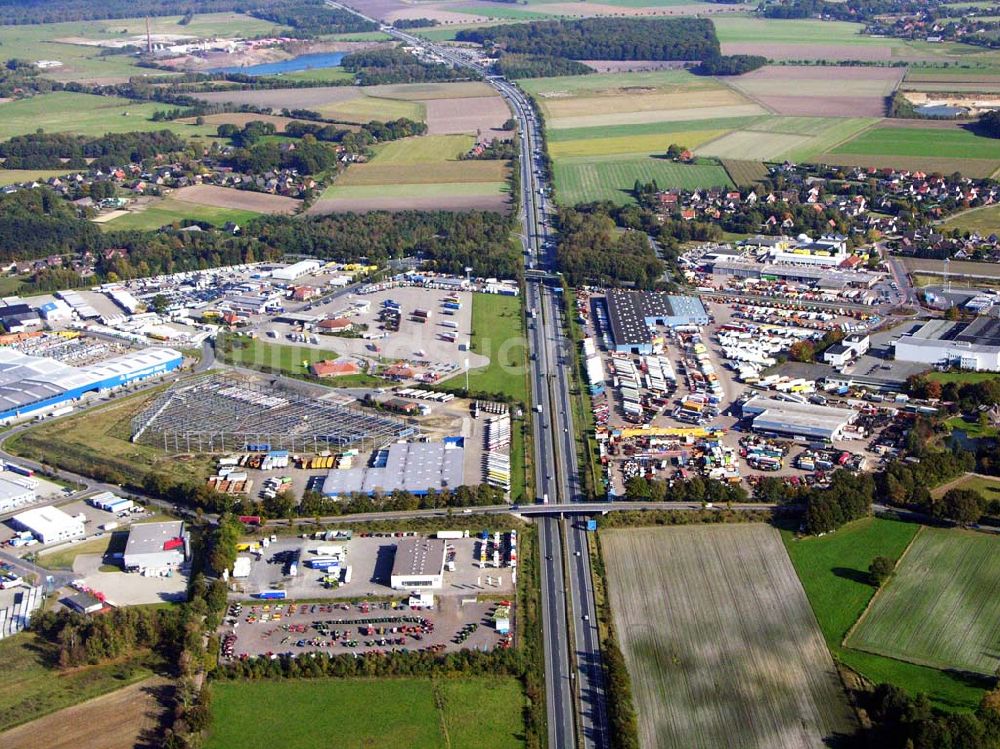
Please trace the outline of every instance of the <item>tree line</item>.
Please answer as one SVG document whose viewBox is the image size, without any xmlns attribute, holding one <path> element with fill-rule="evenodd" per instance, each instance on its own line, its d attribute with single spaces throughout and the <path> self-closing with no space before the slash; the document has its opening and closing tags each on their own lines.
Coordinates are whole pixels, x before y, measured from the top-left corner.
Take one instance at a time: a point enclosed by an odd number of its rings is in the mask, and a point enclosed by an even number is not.
<svg viewBox="0 0 1000 749">
<path fill-rule="evenodd" d="M 364 50 L 347 55 L 342 59 L 341 65 L 346 71 L 356 74 L 356 83 L 363 86 L 374 85 L 465 80 L 471 75 L 466 71 L 443 64 L 423 61 L 405 49 L 398 47 Z"/>
<path fill-rule="evenodd" d="M 321 0 L 296 0 L 291 4 L 275 3 L 251 10 L 250 13 L 255 17 L 295 29 L 299 36 L 306 35 L 311 36 L 374 31 L 378 29 L 378 25 L 346 10 L 328 6 Z"/>
<path fill-rule="evenodd" d="M 584 64 L 572 59 L 551 55 L 503 53 L 498 56 L 495 65 L 498 73 L 510 79 L 517 79 L 591 74 L 595 71 Z"/>
<path fill-rule="evenodd" d="M 243 12 L 281 6 L 284 0 L 104 0 L 97 4 L 90 0 L 0 0 L 0 25 L 40 24 L 108 19 L 179 15 L 192 13 Z"/>
<path fill-rule="evenodd" d="M 720 45 L 711 20 L 691 18 L 622 19 L 608 18 L 591 18 L 571 21 L 540 21 L 461 30 L 456 35 L 457 40 L 499 47 L 503 52 L 568 58 L 574 60 L 598 59 L 605 60 L 701 60 L 720 56 Z"/>
<path fill-rule="evenodd" d="M 4 167 L 8 169 L 104 169 L 128 163 L 139 163 L 157 156 L 186 152 L 187 141 L 168 129 L 154 132 L 107 133 L 99 137 L 59 133 L 46 133 L 42 132 L 20 135 L 0 143 L 0 158 L 4 159 Z M 94 160 L 88 165 L 87 159 Z"/>
</svg>

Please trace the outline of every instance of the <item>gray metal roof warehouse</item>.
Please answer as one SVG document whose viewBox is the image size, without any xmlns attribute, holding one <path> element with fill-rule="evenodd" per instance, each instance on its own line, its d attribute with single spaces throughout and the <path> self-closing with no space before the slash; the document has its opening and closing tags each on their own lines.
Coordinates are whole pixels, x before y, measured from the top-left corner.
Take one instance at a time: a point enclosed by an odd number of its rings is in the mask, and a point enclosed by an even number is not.
<svg viewBox="0 0 1000 749">
<path fill-rule="evenodd" d="M 858 414 L 855 410 L 788 401 L 760 396 L 756 396 L 742 405 L 743 417 L 753 417 L 753 429 L 758 432 L 811 439 L 832 441 L 840 437 L 844 428 L 855 420 Z"/>
<path fill-rule="evenodd" d="M 706 325 L 710 317 L 698 297 L 673 295 L 665 292 L 610 290 L 607 295 L 608 315 L 616 350 L 622 352 L 633 350 L 641 354 L 651 353 L 652 335 L 649 327 L 654 324 L 672 327 L 682 325 Z"/>
<path fill-rule="evenodd" d="M 388 492 L 403 490 L 416 494 L 424 494 L 430 489 L 453 489 L 463 484 L 464 466 L 464 444 L 462 438 L 449 438 L 441 442 L 396 443 L 376 453 L 374 465 L 369 465 L 331 471 L 323 482 L 323 494 L 333 497 L 354 493 L 372 494 L 377 491 Z"/>
</svg>

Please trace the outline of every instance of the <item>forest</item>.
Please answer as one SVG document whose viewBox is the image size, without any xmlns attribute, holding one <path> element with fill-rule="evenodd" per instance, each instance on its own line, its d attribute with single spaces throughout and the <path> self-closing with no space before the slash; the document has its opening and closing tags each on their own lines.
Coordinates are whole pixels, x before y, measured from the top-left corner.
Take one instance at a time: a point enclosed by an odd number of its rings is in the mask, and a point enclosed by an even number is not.
<svg viewBox="0 0 1000 749">
<path fill-rule="evenodd" d="M 291 4 L 275 3 L 251 10 L 250 14 L 258 18 L 294 28 L 301 35 L 315 36 L 329 34 L 364 32 L 377 30 L 379 26 L 348 11 L 327 6 L 320 0 L 296 0 Z"/>
<path fill-rule="evenodd" d="M 97 137 L 59 133 L 35 133 L 17 136 L 0 143 L 0 158 L 4 158 L 4 167 L 8 169 L 77 169 L 113 167 L 128 163 L 139 163 L 159 155 L 186 152 L 187 144 L 183 138 L 168 130 L 155 132 L 110 133 Z M 93 163 L 88 164 L 87 159 L 94 159 Z"/>
<path fill-rule="evenodd" d="M 654 287 L 666 269 L 664 263 L 657 258 L 646 234 L 641 231 L 617 232 L 615 220 L 606 212 L 598 207 L 588 211 L 579 205 L 576 209 L 560 209 L 556 222 L 559 230 L 557 250 L 558 265 L 571 285 L 593 284 L 608 286 L 632 285 L 643 288 Z"/>
<path fill-rule="evenodd" d="M 96 3 L 91 0 L 0 0 L 0 25 L 19 24 L 38 24 L 77 21 L 155 16 L 183 15 L 187 13 L 246 12 L 281 6 L 284 0 L 106 0 Z M 322 0 L 312 0 L 317 5 L 322 5 Z"/>
<path fill-rule="evenodd" d="M 498 73 L 510 79 L 515 79 L 574 75 L 586 75 L 594 72 L 591 68 L 575 60 L 551 55 L 507 54 L 500 55 L 495 64 Z"/>
<path fill-rule="evenodd" d="M 740 54 L 736 55 L 723 55 L 706 58 L 691 71 L 699 75 L 718 75 L 722 76 L 739 75 L 758 69 L 767 63 L 767 58 L 760 55 L 751 55 Z"/>
<path fill-rule="evenodd" d="M 498 46 L 508 53 L 561 57 L 576 60 L 596 59 L 605 60 L 700 60 L 720 56 L 720 46 L 711 20 L 691 18 L 662 18 L 650 19 L 628 18 L 590 18 L 571 21 L 543 21 L 461 30 L 456 33 L 456 40 Z"/>
<path fill-rule="evenodd" d="M 399 47 L 384 49 L 369 49 L 346 55 L 341 62 L 343 69 L 356 75 L 356 84 L 364 86 L 403 83 L 434 82 L 469 79 L 469 73 L 443 64 L 424 62 L 409 52 Z"/>
</svg>

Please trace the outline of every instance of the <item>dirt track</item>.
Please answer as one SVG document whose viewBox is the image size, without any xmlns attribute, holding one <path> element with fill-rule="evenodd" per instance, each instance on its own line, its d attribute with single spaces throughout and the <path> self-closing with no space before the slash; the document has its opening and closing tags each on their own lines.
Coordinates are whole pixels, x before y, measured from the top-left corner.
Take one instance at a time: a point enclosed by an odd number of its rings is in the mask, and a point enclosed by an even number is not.
<svg viewBox="0 0 1000 749">
<path fill-rule="evenodd" d="M 167 680 L 155 677 L 41 718 L 0 734 L 0 745 L 7 749 L 132 749 L 136 747 L 159 746 L 158 730 L 164 696 L 171 687 Z"/>
<path fill-rule="evenodd" d="M 317 215 L 352 212 L 361 213 L 380 210 L 391 211 L 419 210 L 424 211 L 440 210 L 445 211 L 460 211 L 477 210 L 506 212 L 509 208 L 508 196 L 501 194 L 485 196 L 481 195 L 463 196 L 438 196 L 421 198 L 405 197 L 323 199 L 316 202 L 308 211 L 308 215 Z"/>
</svg>

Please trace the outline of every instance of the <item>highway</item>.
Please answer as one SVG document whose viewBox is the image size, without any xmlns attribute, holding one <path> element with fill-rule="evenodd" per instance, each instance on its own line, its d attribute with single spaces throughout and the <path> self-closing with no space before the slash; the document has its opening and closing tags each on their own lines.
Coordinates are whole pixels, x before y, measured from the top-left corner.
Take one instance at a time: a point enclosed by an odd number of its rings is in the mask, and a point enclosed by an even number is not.
<svg viewBox="0 0 1000 749">
<path fill-rule="evenodd" d="M 549 233 L 549 196 L 543 168 L 543 145 L 530 99 L 514 84 L 493 74 L 476 61 L 450 49 L 384 25 L 380 28 L 399 40 L 428 51 L 454 65 L 473 70 L 498 91 L 511 108 L 519 124 L 521 204 L 522 240 L 529 272 L 525 290 L 525 307 L 529 312 L 528 328 L 529 364 L 533 407 L 532 418 L 536 498 L 543 505 L 571 504 L 581 499 L 568 365 L 574 353 L 563 331 L 561 287 L 550 285 L 551 274 L 557 270 Z M 549 746 L 558 748 L 581 746 L 587 749 L 603 749 L 610 745 L 589 551 L 585 530 L 560 518 L 545 516 L 538 522 Z M 328 4 L 378 22 L 350 7 L 328 0 Z"/>
</svg>

